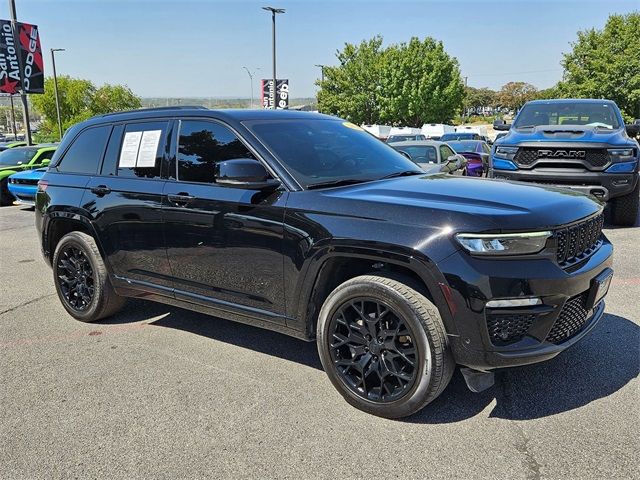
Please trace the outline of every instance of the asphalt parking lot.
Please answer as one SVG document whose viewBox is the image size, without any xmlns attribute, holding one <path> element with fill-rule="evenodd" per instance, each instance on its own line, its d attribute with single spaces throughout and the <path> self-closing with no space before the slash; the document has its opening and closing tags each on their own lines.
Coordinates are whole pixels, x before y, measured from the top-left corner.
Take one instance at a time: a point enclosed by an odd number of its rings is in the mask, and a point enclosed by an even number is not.
<svg viewBox="0 0 640 480">
<path fill-rule="evenodd" d="M 638 377 L 640 369 L 640 254 L 640 228 L 605 229 L 616 248 L 615 277 L 608 299 L 607 315 L 589 337 L 554 360 L 535 366 L 501 372 L 494 387 L 478 395 L 467 390 L 459 371 L 443 395 L 417 415 L 399 422 L 376 418 L 350 407 L 335 391 L 321 369 L 315 346 L 286 336 L 158 304 L 135 301 L 114 318 L 95 324 L 81 324 L 68 316 L 55 295 L 51 272 L 40 256 L 31 210 L 18 207 L 0 208 L 0 479 L 66 478 L 480 478 L 521 479 L 556 478 L 640 478 L 640 395 Z"/>
</svg>

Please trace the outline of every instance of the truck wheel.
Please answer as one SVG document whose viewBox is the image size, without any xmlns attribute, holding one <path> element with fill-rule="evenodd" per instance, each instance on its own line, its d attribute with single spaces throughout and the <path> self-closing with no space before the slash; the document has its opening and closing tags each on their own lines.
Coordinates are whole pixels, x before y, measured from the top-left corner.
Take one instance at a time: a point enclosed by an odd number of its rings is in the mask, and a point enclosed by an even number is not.
<svg viewBox="0 0 640 480">
<path fill-rule="evenodd" d="M 613 199 L 611 207 L 612 211 L 612 219 L 614 224 L 620 226 L 634 226 L 638 217 L 640 198 L 640 180 L 637 181 L 636 186 L 632 192 L 626 195 L 619 197 Z"/>
<path fill-rule="evenodd" d="M 112 315 L 120 309 L 125 302 L 125 298 L 116 295 L 110 282 L 107 271 L 94 239 L 86 233 L 75 231 L 64 236 L 56 247 L 53 258 L 53 272 L 55 285 L 59 299 L 69 314 L 78 320 L 85 322 L 93 322 Z"/>
<path fill-rule="evenodd" d="M 377 275 L 366 275 L 351 279 L 340 285 L 328 296 L 319 314 L 317 342 L 321 362 L 330 380 L 348 403 L 368 413 L 387 418 L 401 418 L 416 412 L 435 399 L 448 385 L 455 367 L 443 324 L 437 309 L 424 295 L 400 279 Z"/>
</svg>

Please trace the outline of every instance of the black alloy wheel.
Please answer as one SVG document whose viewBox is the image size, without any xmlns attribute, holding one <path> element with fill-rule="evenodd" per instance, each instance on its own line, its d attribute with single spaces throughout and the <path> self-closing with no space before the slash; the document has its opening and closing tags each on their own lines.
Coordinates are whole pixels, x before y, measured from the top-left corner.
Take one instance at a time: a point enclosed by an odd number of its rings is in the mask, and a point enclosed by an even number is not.
<svg viewBox="0 0 640 480">
<path fill-rule="evenodd" d="M 379 403 L 393 402 L 404 396 L 415 384 L 417 372 L 417 351 L 412 330 L 402 317 L 387 305 L 375 299 L 363 297 L 351 300 L 343 304 L 335 313 L 329 326 L 331 359 L 341 380 L 357 395 L 367 400 Z"/>
<path fill-rule="evenodd" d="M 80 312 L 87 310 L 93 301 L 95 290 L 93 269 L 89 260 L 83 251 L 75 245 L 66 245 L 59 254 L 56 269 L 56 275 L 62 296 L 66 303 L 75 311 Z"/>
</svg>

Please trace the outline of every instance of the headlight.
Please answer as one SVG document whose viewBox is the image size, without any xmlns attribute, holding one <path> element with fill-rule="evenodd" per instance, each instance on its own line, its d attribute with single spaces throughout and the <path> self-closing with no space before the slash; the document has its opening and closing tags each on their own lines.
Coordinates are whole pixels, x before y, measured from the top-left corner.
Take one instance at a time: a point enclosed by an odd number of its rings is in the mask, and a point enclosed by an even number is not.
<svg viewBox="0 0 640 480">
<path fill-rule="evenodd" d="M 513 160 L 515 156 L 518 151 L 518 147 L 497 146 L 494 153 L 494 157 L 509 160 Z"/>
<path fill-rule="evenodd" d="M 543 231 L 539 232 L 535 232 L 508 234 L 484 234 L 460 233 L 455 236 L 457 240 L 468 252 L 478 255 L 514 255 L 531 254 L 539 252 L 544 248 L 548 238 L 552 235 L 550 231 Z"/>
<path fill-rule="evenodd" d="M 634 148 L 620 148 L 618 149 L 608 149 L 608 152 L 613 162 L 629 161 L 634 159 Z"/>
</svg>

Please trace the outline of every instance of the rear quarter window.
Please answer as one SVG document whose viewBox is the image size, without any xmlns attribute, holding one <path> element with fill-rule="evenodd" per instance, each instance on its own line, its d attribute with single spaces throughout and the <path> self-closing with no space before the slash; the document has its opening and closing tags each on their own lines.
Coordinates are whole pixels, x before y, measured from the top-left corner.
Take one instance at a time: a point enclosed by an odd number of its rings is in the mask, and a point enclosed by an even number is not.
<svg viewBox="0 0 640 480">
<path fill-rule="evenodd" d="M 60 161 L 57 165 L 58 171 L 62 172 L 92 175 L 97 172 L 102 160 L 103 156 L 111 130 L 111 125 L 104 125 L 85 129 L 77 136 Z"/>
</svg>

